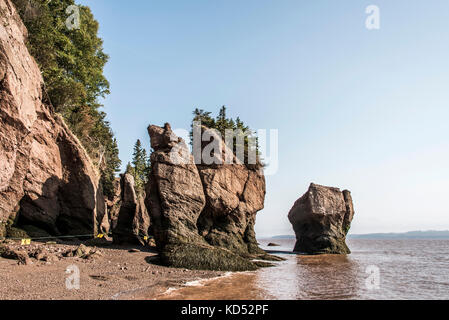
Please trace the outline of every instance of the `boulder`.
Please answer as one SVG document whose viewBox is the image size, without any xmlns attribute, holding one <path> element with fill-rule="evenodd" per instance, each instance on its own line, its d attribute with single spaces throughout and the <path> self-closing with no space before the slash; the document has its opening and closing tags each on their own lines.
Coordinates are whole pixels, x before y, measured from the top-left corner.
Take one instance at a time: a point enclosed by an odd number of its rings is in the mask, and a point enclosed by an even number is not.
<svg viewBox="0 0 449 320">
<path fill-rule="evenodd" d="M 32 264 L 31 259 L 30 259 L 28 254 L 26 251 L 13 249 L 7 246 L 1 245 L 0 246 L 0 257 L 2 257 L 6 259 L 17 260 L 19 265 L 27 265 Z"/>
<path fill-rule="evenodd" d="M 148 236 L 148 232 L 150 225 L 150 218 L 145 205 L 144 200 L 145 194 L 136 194 L 135 187 L 135 182 L 133 176 L 128 173 L 121 175 L 121 188 L 120 186 L 121 194 L 120 207 L 119 211 L 113 232 L 113 237 L 114 243 L 121 244 L 127 243 L 131 244 L 135 243 L 144 245 L 146 241 L 144 239 Z"/>
<path fill-rule="evenodd" d="M 294 251 L 307 254 L 349 254 L 350 251 L 345 242 L 354 214 L 352 199 L 350 192 L 346 190 L 342 192 L 337 188 L 321 186 L 312 183 L 306 193 L 299 199 L 295 203 L 288 215 L 290 221 L 293 226 L 297 239 Z"/>
<path fill-rule="evenodd" d="M 53 112 L 51 107 L 44 103 L 43 79 L 36 63 L 29 53 L 26 46 L 27 31 L 10 0 L 0 0 L 1 23 L 0 30 L 0 225 L 5 225 L 9 218 L 16 225 L 33 225 L 55 235 L 96 234 L 106 212 L 98 172 L 78 140 L 67 127 L 61 117 Z"/>
<path fill-rule="evenodd" d="M 252 261 L 251 253 L 263 253 L 257 246 L 253 229 L 256 212 L 262 208 L 265 194 L 265 182 L 263 177 L 241 165 L 207 166 L 197 166 L 184 140 L 176 136 L 167 123 L 164 127 L 150 126 L 148 130 L 151 140 L 151 146 L 154 151 L 151 156 L 152 170 L 147 187 L 146 203 L 151 216 L 153 234 L 160 254 L 162 263 L 169 266 L 194 269 L 228 270 L 232 271 L 255 270 L 258 265 Z"/>
<path fill-rule="evenodd" d="M 59 259 L 57 255 L 42 248 L 39 248 L 33 252 L 32 253 L 30 256 L 31 256 L 37 260 L 40 261 L 50 262 L 55 262 L 59 261 Z"/>
</svg>

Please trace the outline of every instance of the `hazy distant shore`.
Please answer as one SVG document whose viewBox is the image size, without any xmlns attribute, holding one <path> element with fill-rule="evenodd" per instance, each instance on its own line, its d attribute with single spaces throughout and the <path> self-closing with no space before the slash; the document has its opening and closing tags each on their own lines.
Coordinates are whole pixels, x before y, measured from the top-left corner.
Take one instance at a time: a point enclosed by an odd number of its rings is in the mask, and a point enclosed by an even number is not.
<svg viewBox="0 0 449 320">
<path fill-rule="evenodd" d="M 399 233 L 382 233 L 360 234 L 349 234 L 347 239 L 449 239 L 449 231 L 409 231 L 411 232 Z M 293 239 L 296 237 L 293 235 L 280 235 L 278 236 L 274 236 L 269 239 Z"/>
</svg>

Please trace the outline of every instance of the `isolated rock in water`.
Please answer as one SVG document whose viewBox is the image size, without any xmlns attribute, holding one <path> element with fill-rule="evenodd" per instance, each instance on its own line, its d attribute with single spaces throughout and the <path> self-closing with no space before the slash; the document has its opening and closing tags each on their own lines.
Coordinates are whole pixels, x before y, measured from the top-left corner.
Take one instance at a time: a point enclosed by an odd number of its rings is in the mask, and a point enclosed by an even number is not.
<svg viewBox="0 0 449 320">
<path fill-rule="evenodd" d="M 197 166 L 201 178 L 206 199 L 206 205 L 199 218 L 198 225 L 200 233 L 209 244 L 226 248 L 241 253 L 261 254 L 263 251 L 258 246 L 255 236 L 254 228 L 256 213 L 264 208 L 264 201 L 266 192 L 264 175 L 260 165 L 250 166 L 243 164 L 233 155 L 232 164 L 226 164 L 225 159 L 226 152 L 233 154 L 232 150 L 227 150 L 226 144 L 222 141 L 220 163 L 208 165 L 201 164 Z M 213 139 L 222 139 L 215 135 Z"/>
<path fill-rule="evenodd" d="M 0 196 L 0 224 L 4 225 L 8 219 L 19 225 L 34 225 L 54 235 L 92 234 L 97 232 L 104 216 L 105 210 L 103 195 L 99 182 L 99 174 L 75 136 L 70 131 L 59 116 L 55 114 L 43 102 L 43 82 L 39 68 L 25 46 L 27 32 L 10 0 L 0 0 L 1 23 L 0 24 Z"/>
<path fill-rule="evenodd" d="M 131 174 L 127 173 L 121 176 L 121 194 L 120 207 L 115 227 L 113 230 L 113 235 L 114 243 L 122 244 L 123 243 L 138 243 L 143 245 L 145 243 L 144 238 L 148 237 L 148 233 L 150 225 L 150 218 L 144 202 L 144 195 L 138 195 L 135 190 L 135 183 L 134 178 Z"/>
<path fill-rule="evenodd" d="M 230 165 L 212 168 L 196 166 L 193 157 L 184 141 L 173 134 L 169 124 L 163 128 L 151 125 L 148 129 L 154 151 L 151 157 L 152 170 L 147 187 L 147 196 L 146 203 L 151 216 L 153 233 L 164 264 L 172 266 L 193 269 L 229 270 L 233 271 L 252 270 L 258 268 L 248 257 L 249 252 L 259 252 L 253 229 L 255 221 L 255 212 L 263 206 L 263 197 L 252 195 L 256 188 L 259 195 L 265 192 L 264 180 L 255 176 L 243 167 Z"/>
<path fill-rule="evenodd" d="M 297 241 L 294 250 L 296 252 L 311 254 L 349 254 L 350 251 L 345 242 L 354 214 L 352 199 L 350 192 L 346 190 L 342 192 L 337 188 L 321 186 L 312 183 L 306 193 L 299 199 L 295 203 L 288 216 L 295 232 Z"/>
</svg>

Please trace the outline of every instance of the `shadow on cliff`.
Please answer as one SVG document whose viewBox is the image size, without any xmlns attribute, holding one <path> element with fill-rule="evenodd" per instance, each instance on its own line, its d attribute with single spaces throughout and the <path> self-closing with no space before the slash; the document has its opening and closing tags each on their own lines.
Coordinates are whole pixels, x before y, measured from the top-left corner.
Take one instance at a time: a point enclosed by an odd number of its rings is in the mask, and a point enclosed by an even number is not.
<svg viewBox="0 0 449 320">
<path fill-rule="evenodd" d="M 79 188 L 79 184 L 73 179 L 69 177 L 68 182 L 62 180 L 54 175 L 43 184 L 38 197 L 29 190 L 19 202 L 19 209 L 14 220 L 14 225 L 30 233 L 29 237 L 56 236 L 84 236 L 93 235 L 97 224 L 96 220 L 97 212 L 96 201 L 99 196 L 91 183 L 84 182 L 83 189 Z"/>
</svg>

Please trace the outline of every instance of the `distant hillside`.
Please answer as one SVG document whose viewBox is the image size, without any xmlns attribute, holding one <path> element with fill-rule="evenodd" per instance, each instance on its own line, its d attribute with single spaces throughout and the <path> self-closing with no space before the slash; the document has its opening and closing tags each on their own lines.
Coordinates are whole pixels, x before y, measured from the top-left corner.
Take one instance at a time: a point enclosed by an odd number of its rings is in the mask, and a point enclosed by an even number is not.
<svg viewBox="0 0 449 320">
<path fill-rule="evenodd" d="M 349 235 L 348 238 L 353 239 L 449 239 L 449 231 L 410 231 L 412 232 L 400 233 L 383 233 L 363 234 L 355 235 L 357 234 Z"/>
<path fill-rule="evenodd" d="M 295 235 L 280 235 L 278 236 L 273 236 L 272 239 L 295 239 Z"/>
<path fill-rule="evenodd" d="M 348 237 L 350 239 L 449 239 L 449 230 L 447 231 L 414 231 L 403 233 L 384 233 L 362 234 L 349 234 Z M 277 236 L 273 236 L 272 239 L 295 239 L 295 235 L 279 235 Z"/>
</svg>

